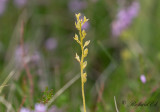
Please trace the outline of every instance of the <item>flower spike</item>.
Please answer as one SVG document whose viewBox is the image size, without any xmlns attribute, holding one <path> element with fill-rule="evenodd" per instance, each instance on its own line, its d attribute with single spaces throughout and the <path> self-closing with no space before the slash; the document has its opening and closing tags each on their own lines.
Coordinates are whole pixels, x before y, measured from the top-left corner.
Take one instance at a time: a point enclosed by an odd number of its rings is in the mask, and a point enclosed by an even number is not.
<svg viewBox="0 0 160 112">
<path fill-rule="evenodd" d="M 87 19 L 84 15 L 84 18 L 82 19 L 80 19 L 81 14 L 80 13 L 76 14 L 75 14 L 77 21 L 76 20 L 75 25 L 78 31 L 79 31 L 79 39 L 77 34 L 75 34 L 74 40 L 76 40 L 79 44 L 81 48 L 81 60 L 80 58 L 77 54 L 76 52 L 76 57 L 75 57 L 78 62 L 80 63 L 81 73 L 81 78 L 82 90 L 82 94 L 83 102 L 84 112 L 86 112 L 85 101 L 84 86 L 85 82 L 86 84 L 87 79 L 87 75 L 86 71 L 84 74 L 84 69 L 85 69 L 87 65 L 87 61 L 84 61 L 84 58 L 87 57 L 88 53 L 88 48 L 84 48 L 87 47 L 89 45 L 90 41 L 91 40 L 86 41 L 85 43 L 83 42 L 85 37 L 86 37 L 86 33 L 85 30 L 82 30 L 82 26 L 90 19 Z"/>
</svg>

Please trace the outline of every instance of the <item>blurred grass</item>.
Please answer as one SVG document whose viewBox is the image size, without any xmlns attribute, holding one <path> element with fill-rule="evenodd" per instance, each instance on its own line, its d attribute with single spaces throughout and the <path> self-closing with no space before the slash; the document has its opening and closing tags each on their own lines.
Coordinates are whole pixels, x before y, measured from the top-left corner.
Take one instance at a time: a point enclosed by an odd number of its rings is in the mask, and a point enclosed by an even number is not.
<svg viewBox="0 0 160 112">
<path fill-rule="evenodd" d="M 90 26 L 87 30 L 87 39 L 91 40 L 90 49 L 88 57 L 88 68 L 87 66 L 88 78 L 85 88 L 87 108 L 92 112 L 99 112 L 116 111 L 114 101 L 114 96 L 116 96 L 117 105 L 120 112 L 148 112 L 152 111 L 156 112 L 160 111 L 160 106 L 154 107 L 132 107 L 123 105 L 121 101 L 125 100 L 129 102 L 133 100 L 140 101 L 143 99 L 146 101 L 155 101 L 159 100 L 159 77 L 160 69 L 159 71 L 160 63 L 159 53 L 160 45 L 160 34 L 159 32 L 160 24 L 159 20 L 160 16 L 160 0 L 150 1 L 139 1 L 141 8 L 138 16 L 121 36 L 117 39 L 112 37 L 111 32 L 111 23 L 115 18 L 118 8 L 117 1 L 101 0 L 94 2 L 91 0 L 87 0 L 87 8 L 81 11 L 86 17 L 90 19 Z M 35 103 L 42 97 L 42 91 L 45 89 L 40 85 L 40 81 L 46 86 L 53 90 L 54 95 L 70 80 L 79 72 L 79 66 L 74 57 L 75 52 L 79 50 L 76 44 L 73 40 L 74 33 L 76 30 L 74 27 L 74 12 L 69 11 L 68 5 L 69 1 L 59 0 L 55 1 L 48 0 L 44 1 L 30 1 L 27 5 L 22 8 L 16 8 L 10 0 L 5 12 L 0 18 L 0 43 L 2 43 L 2 50 L 0 50 L 0 85 L 13 69 L 17 71 L 14 77 L 9 82 L 9 86 L 5 87 L 0 96 L 4 100 L 10 103 L 16 112 L 18 110 L 23 99 L 24 95 L 29 96 L 29 88 L 26 74 L 23 69 L 16 66 L 15 56 L 14 53 L 16 48 L 20 43 L 20 22 L 25 19 L 25 26 L 24 39 L 25 43 L 29 45 L 29 54 L 33 54 L 35 50 L 40 53 L 41 59 L 38 65 L 34 65 L 30 64 L 30 68 L 33 75 L 35 92 L 34 93 L 33 105 L 27 99 L 24 104 L 24 107 L 33 108 Z M 81 112 L 82 102 L 80 80 L 75 83 L 56 99 L 53 105 L 63 109 L 67 112 Z M 57 39 L 58 44 L 55 50 L 49 51 L 46 50 L 45 45 L 46 40 L 51 37 Z M 97 103 L 98 93 L 96 86 L 100 89 L 102 81 L 104 84 L 104 89 L 102 93 L 102 100 Z M 144 85 L 140 80 L 140 75 L 145 74 L 147 81 Z M 2 101 L 0 104 L 0 108 L 2 112 L 6 112 L 6 108 Z M 108 69 L 113 62 L 117 63 L 115 69 Z M 41 75 L 38 71 L 42 71 Z"/>
</svg>

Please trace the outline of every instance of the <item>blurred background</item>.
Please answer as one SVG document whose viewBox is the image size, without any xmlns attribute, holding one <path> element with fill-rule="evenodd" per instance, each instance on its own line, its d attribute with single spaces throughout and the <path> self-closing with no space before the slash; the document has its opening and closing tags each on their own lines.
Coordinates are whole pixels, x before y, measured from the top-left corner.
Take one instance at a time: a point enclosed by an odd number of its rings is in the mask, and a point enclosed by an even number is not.
<svg viewBox="0 0 160 112">
<path fill-rule="evenodd" d="M 50 99 L 56 95 L 59 90 L 62 90 L 62 93 L 56 97 L 49 106 L 49 112 L 83 112 L 83 107 L 81 91 L 80 69 L 79 64 L 75 59 L 75 53 L 81 54 L 79 45 L 73 39 L 74 35 L 78 32 L 75 27 L 75 13 L 81 13 L 82 17 L 85 16 L 90 19 L 83 27 L 87 33 L 86 40 L 90 40 L 89 51 L 87 58 L 88 64 L 86 70 L 88 75 L 87 78 L 87 83 L 85 83 L 85 89 L 87 112 L 116 112 L 114 97 L 115 95 L 119 112 L 160 112 L 160 93 L 159 89 L 160 61 L 160 20 L 160 0 L 147 0 L 143 1 L 133 0 L 31 0 L 0 0 L 0 86 L 10 73 L 14 71 L 14 75 L 10 79 L 0 94 L 0 112 L 18 112 L 22 107 L 33 110 L 36 104 L 39 103 L 47 104 Z M 145 106 L 134 106 L 130 104 L 133 102 L 151 103 L 155 105 Z M 62 88 L 71 81 L 74 81 L 66 88 Z"/>
</svg>

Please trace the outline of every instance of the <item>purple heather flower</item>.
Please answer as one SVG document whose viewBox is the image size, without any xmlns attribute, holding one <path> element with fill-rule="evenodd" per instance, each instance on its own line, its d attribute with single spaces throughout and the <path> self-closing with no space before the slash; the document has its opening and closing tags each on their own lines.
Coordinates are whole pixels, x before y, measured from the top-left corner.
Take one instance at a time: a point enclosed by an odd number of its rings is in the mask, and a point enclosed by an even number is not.
<svg viewBox="0 0 160 112">
<path fill-rule="evenodd" d="M 35 63 L 39 63 L 40 59 L 41 59 L 40 54 L 40 53 L 36 51 L 36 53 L 35 51 L 31 57 L 31 61 Z"/>
<path fill-rule="evenodd" d="M 77 12 L 86 8 L 87 6 L 87 5 L 86 1 L 76 0 L 70 0 L 69 4 L 68 5 L 70 11 L 73 12 Z"/>
<path fill-rule="evenodd" d="M 29 50 L 28 46 L 25 45 L 24 48 L 24 53 L 23 55 L 23 51 L 21 46 L 18 46 L 15 50 L 14 58 L 16 62 L 16 63 L 19 67 L 20 64 L 20 67 L 23 63 L 24 60 L 26 62 L 24 63 L 29 63 L 30 62 L 36 64 L 38 64 L 40 60 L 41 57 L 39 52 L 37 51 L 35 51 L 31 54 L 29 54 Z M 24 57 L 22 56 L 25 55 Z"/>
<path fill-rule="evenodd" d="M 23 7 L 27 2 L 27 0 L 14 0 L 14 4 L 19 8 Z"/>
<path fill-rule="evenodd" d="M 35 111 L 33 112 L 46 112 L 47 110 L 46 106 L 43 104 L 36 104 L 35 107 Z"/>
<path fill-rule="evenodd" d="M 140 77 L 140 79 L 142 83 L 146 83 L 146 78 L 144 74 L 143 73 Z"/>
<path fill-rule="evenodd" d="M 20 112 L 32 112 L 28 109 L 23 107 L 20 109 Z"/>
<path fill-rule="evenodd" d="M 133 2 L 131 6 L 128 8 L 128 12 L 129 16 L 133 17 L 134 18 L 137 16 L 140 8 L 140 6 L 138 2 Z"/>
<path fill-rule="evenodd" d="M 112 22 L 112 32 L 113 36 L 117 36 L 116 37 L 120 35 L 122 32 L 124 30 L 131 24 L 133 19 L 138 15 L 139 9 L 140 7 L 138 2 L 133 2 L 129 7 L 122 9 L 118 12 L 116 20 Z"/>
<path fill-rule="evenodd" d="M 89 29 L 90 25 L 88 20 L 82 27 L 82 29 L 86 30 Z M 81 14 L 80 19 L 82 19 L 83 21 L 84 17 L 83 19 L 84 15 L 85 14 Z"/>
<path fill-rule="evenodd" d="M 15 56 L 15 61 L 19 64 L 21 65 L 23 61 L 23 51 L 21 46 L 18 46 L 15 51 L 14 58 Z M 30 61 L 29 57 L 25 55 L 24 60 L 26 63 Z M 25 49 L 24 53 L 27 54 L 28 50 L 28 49 L 25 45 L 24 48 Z"/>
<path fill-rule="evenodd" d="M 54 38 L 48 38 L 45 43 L 45 46 L 47 50 L 54 50 L 57 46 L 57 40 Z"/>
<path fill-rule="evenodd" d="M 117 15 L 117 20 L 121 23 L 122 27 L 122 28 L 126 28 L 131 22 L 131 18 L 128 13 L 128 10 L 124 9 L 123 9 L 119 11 Z"/>
<path fill-rule="evenodd" d="M 122 26 L 120 22 L 118 21 L 114 21 L 112 24 L 112 34 L 115 36 L 119 36 L 122 30 Z"/>
<path fill-rule="evenodd" d="M 8 0 L 0 0 L 0 14 L 1 16 L 4 12 L 6 8 L 6 4 Z"/>
<path fill-rule="evenodd" d="M 87 30 L 88 29 L 90 25 L 88 21 L 82 26 L 82 29 Z"/>
</svg>

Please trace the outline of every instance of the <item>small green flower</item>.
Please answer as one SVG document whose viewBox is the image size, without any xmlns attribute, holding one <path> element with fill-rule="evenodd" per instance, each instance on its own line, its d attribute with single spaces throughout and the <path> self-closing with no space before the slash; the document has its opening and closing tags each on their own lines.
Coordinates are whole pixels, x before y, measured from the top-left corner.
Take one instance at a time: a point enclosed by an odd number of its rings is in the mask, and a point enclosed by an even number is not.
<svg viewBox="0 0 160 112">
<path fill-rule="evenodd" d="M 75 25 L 77 29 L 79 32 L 79 38 L 77 34 L 75 34 L 74 40 L 76 40 L 76 42 L 80 45 L 81 49 L 81 60 L 78 54 L 76 52 L 76 57 L 75 55 L 76 60 L 80 63 L 81 75 L 82 90 L 82 94 L 83 102 L 84 112 L 86 112 L 85 101 L 84 86 L 84 84 L 87 80 L 87 75 L 86 71 L 84 74 L 84 69 L 85 69 L 87 65 L 87 61 L 84 61 L 84 58 L 87 57 L 88 53 L 88 48 L 85 48 L 89 45 L 90 41 L 91 40 L 89 40 L 84 43 L 83 43 L 85 36 L 86 38 L 86 34 L 85 30 L 82 30 L 82 26 L 90 19 L 87 19 L 84 15 L 83 21 L 81 18 L 81 20 L 79 19 L 81 15 L 80 13 L 75 15 L 77 16 L 76 17 L 77 21 L 76 20 Z"/>
</svg>

